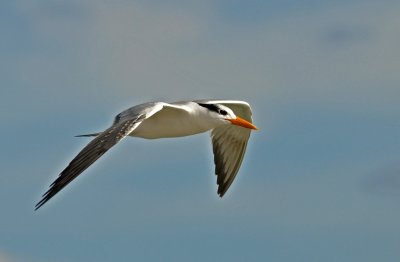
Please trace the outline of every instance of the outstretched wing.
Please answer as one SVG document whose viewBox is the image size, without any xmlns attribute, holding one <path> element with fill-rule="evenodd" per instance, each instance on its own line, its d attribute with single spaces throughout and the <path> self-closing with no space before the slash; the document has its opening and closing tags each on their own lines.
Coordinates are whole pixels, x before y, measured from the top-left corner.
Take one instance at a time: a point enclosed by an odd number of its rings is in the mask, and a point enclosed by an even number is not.
<svg viewBox="0 0 400 262">
<path fill-rule="evenodd" d="M 86 146 L 79 153 L 60 174 L 58 178 L 50 185 L 50 189 L 43 195 L 41 200 L 35 205 L 35 210 L 39 209 L 43 205 L 79 175 L 99 158 L 113 146 L 135 129 L 141 122 L 144 117 L 124 121 L 112 126 L 100 134 L 95 138 Z"/>
<path fill-rule="evenodd" d="M 218 193 L 221 198 L 224 195 L 234 180 L 239 170 L 246 150 L 247 144 L 251 131 L 245 128 L 236 126 L 226 126 L 222 127 L 219 127 L 212 130 L 211 134 L 213 146 L 215 169 L 215 174 L 217 175 Z"/>
<path fill-rule="evenodd" d="M 224 195 L 234 180 L 240 168 L 246 149 L 248 140 L 250 136 L 251 130 L 249 129 L 234 125 L 223 125 L 212 130 L 211 135 L 213 147 L 215 168 L 215 173 L 217 176 L 218 191 L 217 192 L 220 197 Z M 203 100 L 207 103 L 217 103 L 229 107 L 236 115 L 252 123 L 252 117 L 251 119 L 252 112 L 248 103 L 242 101 L 228 100 Z"/>
<path fill-rule="evenodd" d="M 163 103 L 154 102 L 144 104 L 130 108 L 117 115 L 112 126 L 103 132 L 82 136 L 97 136 L 90 143 L 81 150 L 78 154 L 60 174 L 58 178 L 50 185 L 50 189 L 43 195 L 41 200 L 35 205 L 35 211 L 43 205 L 79 175 L 119 141 L 128 135 L 140 125 L 142 121 L 150 117 L 163 108 Z"/>
</svg>

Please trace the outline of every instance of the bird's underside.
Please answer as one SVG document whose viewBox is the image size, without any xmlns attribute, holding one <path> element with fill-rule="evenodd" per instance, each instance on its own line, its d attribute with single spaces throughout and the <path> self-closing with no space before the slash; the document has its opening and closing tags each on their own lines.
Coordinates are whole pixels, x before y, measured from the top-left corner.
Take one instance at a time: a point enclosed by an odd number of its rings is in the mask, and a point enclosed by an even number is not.
<svg viewBox="0 0 400 262">
<path fill-rule="evenodd" d="M 42 206 L 117 143 L 128 135 L 152 139 L 166 137 L 175 137 L 191 135 L 211 130 L 215 168 L 215 172 L 217 176 L 218 194 L 222 197 L 231 185 L 239 169 L 244 156 L 251 129 L 257 129 L 252 123 L 250 106 L 246 102 L 225 100 L 197 100 L 172 103 L 156 102 L 145 103 L 125 110 L 116 116 L 111 127 L 102 132 L 82 136 L 96 136 L 93 140 L 81 150 L 78 154 L 60 174 L 34 208 L 38 209 Z"/>
</svg>

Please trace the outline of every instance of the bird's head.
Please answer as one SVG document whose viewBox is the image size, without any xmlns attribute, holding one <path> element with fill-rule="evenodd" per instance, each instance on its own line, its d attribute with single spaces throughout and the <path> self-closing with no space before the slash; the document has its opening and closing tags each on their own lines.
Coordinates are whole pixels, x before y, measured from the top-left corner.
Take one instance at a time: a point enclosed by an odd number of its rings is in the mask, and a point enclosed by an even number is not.
<svg viewBox="0 0 400 262">
<path fill-rule="evenodd" d="M 236 115 L 230 108 L 221 104 L 209 104 L 197 103 L 203 108 L 207 109 L 207 114 L 214 119 L 219 122 L 221 122 L 225 124 L 231 124 L 247 128 L 252 129 L 258 130 L 258 128 L 254 125 L 248 121 L 237 116 Z"/>
</svg>

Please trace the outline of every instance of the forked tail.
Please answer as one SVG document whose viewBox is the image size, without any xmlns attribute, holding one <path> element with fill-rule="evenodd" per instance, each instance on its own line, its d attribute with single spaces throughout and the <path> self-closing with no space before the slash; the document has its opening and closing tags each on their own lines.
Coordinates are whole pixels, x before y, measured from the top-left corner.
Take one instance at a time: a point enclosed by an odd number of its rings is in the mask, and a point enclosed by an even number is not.
<svg viewBox="0 0 400 262">
<path fill-rule="evenodd" d="M 90 137 L 97 136 L 101 133 L 91 133 L 91 134 L 77 135 L 74 137 Z"/>
</svg>

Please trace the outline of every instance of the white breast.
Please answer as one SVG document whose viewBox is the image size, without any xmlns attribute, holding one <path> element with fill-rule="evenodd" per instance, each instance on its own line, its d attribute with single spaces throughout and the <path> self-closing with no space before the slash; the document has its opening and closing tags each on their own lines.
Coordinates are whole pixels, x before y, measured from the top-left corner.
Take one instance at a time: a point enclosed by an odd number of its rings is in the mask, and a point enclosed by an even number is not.
<svg viewBox="0 0 400 262">
<path fill-rule="evenodd" d="M 166 106 L 161 110 L 143 121 L 129 136 L 140 137 L 150 139 L 174 137 L 189 136 L 207 131 L 215 127 L 215 122 L 208 120 L 206 116 L 195 110 L 188 108 L 185 110 Z"/>
</svg>

